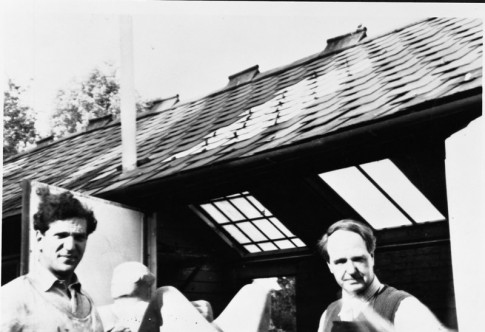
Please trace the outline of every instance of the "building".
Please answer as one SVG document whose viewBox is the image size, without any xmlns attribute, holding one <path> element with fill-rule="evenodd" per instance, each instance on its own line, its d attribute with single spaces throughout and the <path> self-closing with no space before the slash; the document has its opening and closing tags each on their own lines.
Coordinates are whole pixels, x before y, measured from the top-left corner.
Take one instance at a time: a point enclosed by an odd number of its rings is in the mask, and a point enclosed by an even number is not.
<svg viewBox="0 0 485 332">
<path fill-rule="evenodd" d="M 177 285 L 190 299 L 204 298 L 211 301 L 217 314 L 238 288 L 252 278 L 293 275 L 296 280 L 297 324 L 299 331 L 316 330 L 320 313 L 336 298 L 338 289 L 315 246 L 318 239 L 333 221 L 350 217 L 363 219 L 376 229 L 378 237 L 376 268 L 381 281 L 409 291 L 425 302 L 447 326 L 457 327 L 456 272 L 452 263 L 450 209 L 450 178 L 444 160 L 451 155 L 446 141 L 482 115 L 482 22 L 475 19 L 429 18 L 372 39 L 365 39 L 365 28 L 329 40 L 324 51 L 262 74 L 256 66 L 230 76 L 227 86 L 198 100 L 178 104 L 176 97 L 158 102 L 137 118 L 137 168 L 130 172 L 122 172 L 120 122 L 109 118 L 94 120 L 87 130 L 56 141 L 47 142 L 30 151 L 12 157 L 4 161 L 2 283 L 18 275 L 20 267 L 22 193 L 20 184 L 23 179 L 31 179 L 137 207 L 149 215 L 156 239 L 149 266 L 157 267 L 157 283 Z"/>
</svg>

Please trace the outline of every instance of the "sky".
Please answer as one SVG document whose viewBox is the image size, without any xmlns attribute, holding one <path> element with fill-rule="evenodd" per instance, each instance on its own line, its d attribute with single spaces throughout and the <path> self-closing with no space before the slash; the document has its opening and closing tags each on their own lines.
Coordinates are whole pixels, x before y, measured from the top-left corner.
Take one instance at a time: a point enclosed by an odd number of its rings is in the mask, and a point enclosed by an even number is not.
<svg viewBox="0 0 485 332">
<path fill-rule="evenodd" d="M 482 16 L 483 4 L 454 4 L 382 3 L 360 2 L 351 3 L 311 2 L 139 1 L 36 0 L 12 1 L 3 2 L 2 16 L 3 84 L 9 79 L 27 89 L 24 102 L 38 113 L 37 129 L 41 137 L 49 135 L 49 117 L 55 107 L 55 98 L 58 91 L 69 87 L 73 80 L 82 80 L 93 69 L 107 63 L 120 67 L 120 15 L 132 16 L 134 75 L 134 85 L 138 95 L 144 100 L 170 97 L 178 94 L 182 102 L 198 98 L 224 87 L 228 81 L 228 76 L 255 65 L 263 72 L 292 62 L 323 50 L 327 39 L 354 31 L 360 23 L 367 28 L 369 39 L 430 16 Z"/>
</svg>

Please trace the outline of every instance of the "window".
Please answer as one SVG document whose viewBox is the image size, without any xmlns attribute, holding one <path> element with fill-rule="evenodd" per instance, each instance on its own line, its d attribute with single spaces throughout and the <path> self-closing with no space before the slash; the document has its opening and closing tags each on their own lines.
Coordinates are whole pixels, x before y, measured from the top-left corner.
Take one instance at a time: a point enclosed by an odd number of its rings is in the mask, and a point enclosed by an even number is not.
<svg viewBox="0 0 485 332">
<path fill-rule="evenodd" d="M 212 200 L 199 206 L 199 210 L 204 211 L 212 225 L 229 236 L 229 238 L 243 248 L 244 252 L 251 254 L 265 252 L 301 248 L 307 247 L 304 242 L 296 236 L 253 196 L 247 192 L 236 194 Z"/>
<path fill-rule="evenodd" d="M 376 229 L 389 228 L 427 222 L 443 221 L 445 218 L 429 201 L 389 159 L 378 161 L 319 174 L 319 176 L 363 218 Z"/>
</svg>

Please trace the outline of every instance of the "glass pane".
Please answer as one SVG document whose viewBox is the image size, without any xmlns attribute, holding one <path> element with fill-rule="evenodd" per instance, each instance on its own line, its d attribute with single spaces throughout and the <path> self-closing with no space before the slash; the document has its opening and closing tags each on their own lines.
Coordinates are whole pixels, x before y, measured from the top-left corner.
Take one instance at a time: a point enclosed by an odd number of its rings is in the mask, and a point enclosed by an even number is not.
<svg viewBox="0 0 485 332">
<path fill-rule="evenodd" d="M 284 238 L 284 235 L 274 226 L 268 220 L 264 219 L 262 220 L 256 220 L 252 222 L 269 238 L 272 239 L 279 239 Z"/>
<path fill-rule="evenodd" d="M 351 206 L 369 223 L 376 229 L 380 229 L 400 226 L 405 225 L 411 225 L 411 223 L 380 191 L 355 167 L 351 167 L 320 174 L 318 175 L 329 185 Z"/>
<path fill-rule="evenodd" d="M 238 242 L 241 243 L 246 243 L 251 242 L 236 226 L 232 225 L 227 225 L 222 227 Z"/>
<path fill-rule="evenodd" d="M 272 214 L 257 200 L 257 199 L 252 196 L 248 196 L 247 199 L 256 206 L 256 208 L 260 211 L 265 215 L 268 216 Z"/>
<path fill-rule="evenodd" d="M 243 222 L 238 224 L 239 227 L 251 240 L 256 242 L 261 241 L 267 240 L 267 239 L 252 223 L 248 222 Z"/>
<path fill-rule="evenodd" d="M 232 221 L 236 221 L 246 219 L 227 201 L 219 201 L 214 203 L 217 207 L 227 215 Z"/>
<path fill-rule="evenodd" d="M 261 213 L 257 210 L 256 210 L 254 206 L 249 203 L 245 198 L 241 198 L 231 199 L 231 201 L 246 217 L 251 219 L 256 218 L 262 217 Z"/>
<path fill-rule="evenodd" d="M 274 218 L 270 218 L 270 220 L 282 233 L 288 237 L 292 237 L 295 235 L 285 227 L 278 219 L 273 217 Z"/>
<path fill-rule="evenodd" d="M 257 245 L 252 244 L 248 245 L 244 245 L 244 248 L 250 252 L 248 253 L 257 253 L 262 251 L 256 246 Z"/>
<path fill-rule="evenodd" d="M 211 204 L 204 204 L 200 206 L 218 223 L 225 223 L 230 221 L 215 207 Z"/>
<path fill-rule="evenodd" d="M 263 251 L 267 251 L 278 250 L 278 249 L 273 243 L 269 242 L 266 242 L 262 243 L 258 243 L 258 244 L 262 249 Z"/>
<path fill-rule="evenodd" d="M 444 220 L 444 217 L 429 201 L 389 159 L 383 160 L 362 165 L 362 167 L 391 198 L 417 222 L 438 221 Z"/>
<path fill-rule="evenodd" d="M 286 249 L 295 248 L 295 244 L 294 246 L 289 240 L 281 240 L 279 241 L 275 241 L 275 244 L 281 249 Z"/>
<path fill-rule="evenodd" d="M 293 240 L 292 238 L 293 243 L 295 243 L 297 247 L 306 247 L 306 245 L 302 240 L 298 238 L 294 238 Z"/>
</svg>

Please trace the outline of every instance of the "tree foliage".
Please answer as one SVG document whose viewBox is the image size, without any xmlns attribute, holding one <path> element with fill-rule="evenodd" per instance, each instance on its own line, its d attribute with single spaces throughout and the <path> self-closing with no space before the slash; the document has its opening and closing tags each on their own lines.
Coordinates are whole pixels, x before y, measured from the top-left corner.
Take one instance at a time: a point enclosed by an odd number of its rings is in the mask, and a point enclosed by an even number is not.
<svg viewBox="0 0 485 332">
<path fill-rule="evenodd" d="M 95 118 L 111 114 L 118 117 L 120 110 L 120 99 L 119 92 L 120 86 L 117 78 L 116 71 L 111 65 L 107 65 L 105 69 L 96 68 L 91 71 L 85 80 L 81 81 L 74 81 L 69 88 L 59 90 L 57 94 L 57 105 L 52 117 L 54 137 L 59 137 L 85 129 L 88 123 L 89 119 Z M 143 109 L 142 103 L 138 101 L 136 106 L 138 111 Z"/>
<path fill-rule="evenodd" d="M 33 111 L 30 107 L 23 105 L 21 100 L 25 90 L 11 80 L 8 80 L 8 84 L 7 88 L 4 92 L 4 108 L 3 121 L 4 125 L 3 140 L 3 151 L 4 157 L 10 156 L 22 151 L 34 143 L 36 138 L 35 123 L 35 115 Z"/>
<path fill-rule="evenodd" d="M 271 295 L 272 299 L 271 322 L 270 332 L 296 332 L 296 302 L 295 281 L 295 277 L 278 277 L 277 281 L 281 288 L 280 290 L 272 291 Z"/>
</svg>

